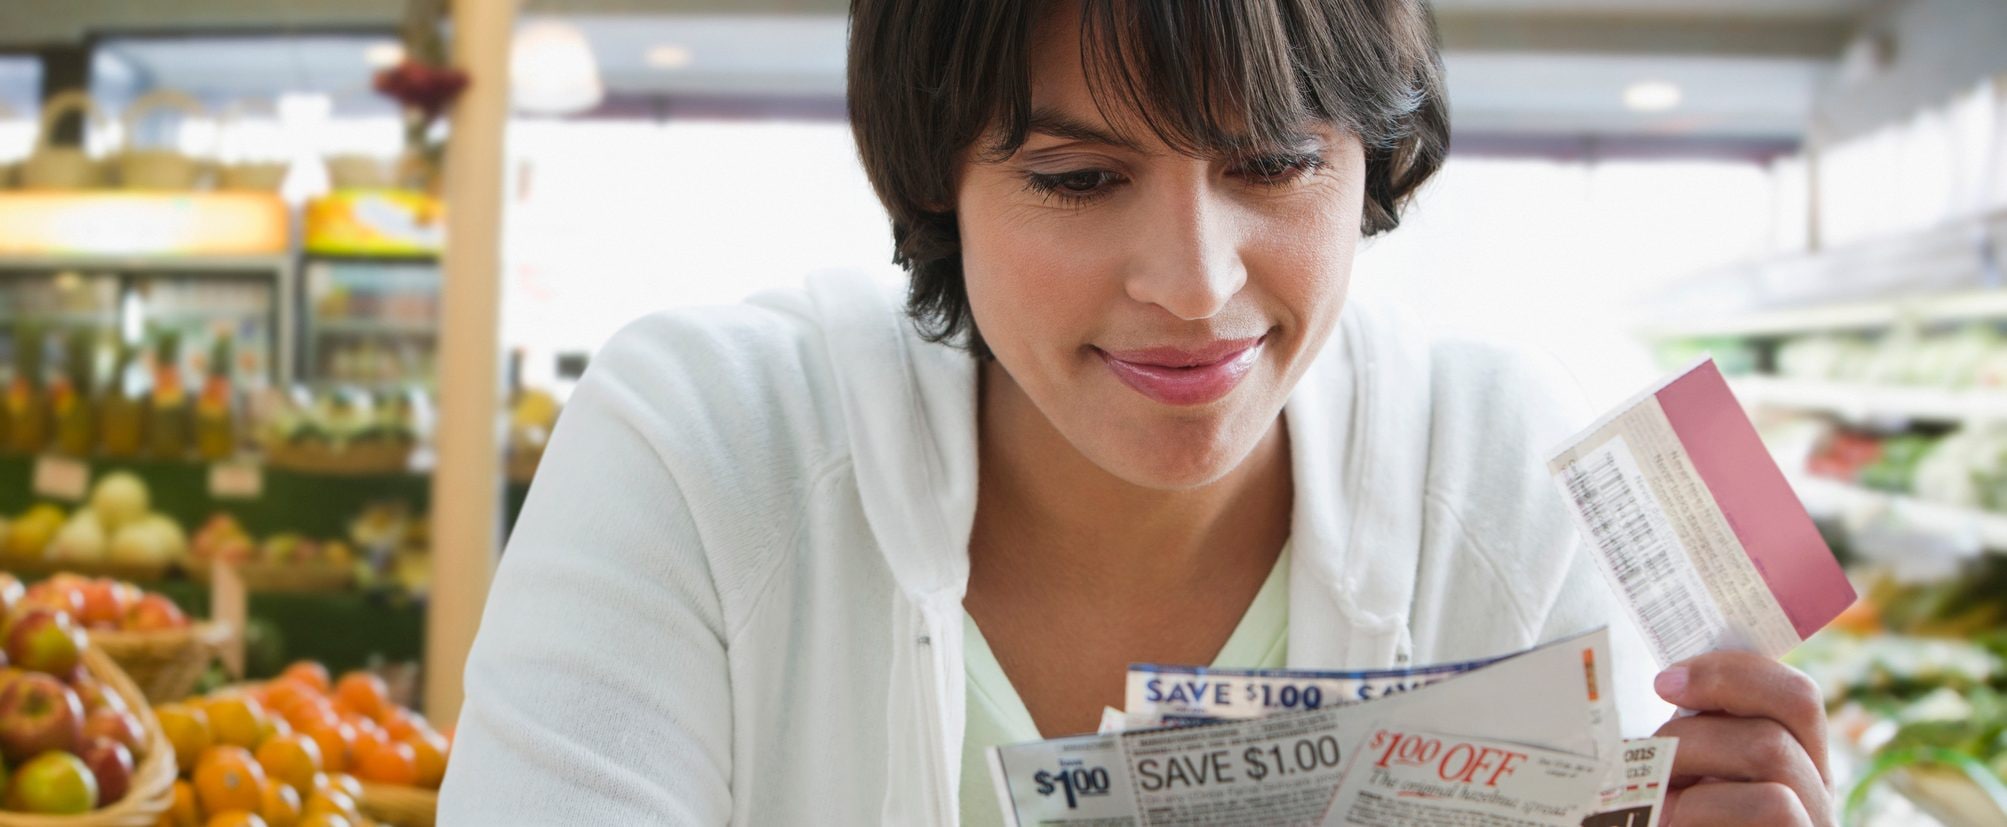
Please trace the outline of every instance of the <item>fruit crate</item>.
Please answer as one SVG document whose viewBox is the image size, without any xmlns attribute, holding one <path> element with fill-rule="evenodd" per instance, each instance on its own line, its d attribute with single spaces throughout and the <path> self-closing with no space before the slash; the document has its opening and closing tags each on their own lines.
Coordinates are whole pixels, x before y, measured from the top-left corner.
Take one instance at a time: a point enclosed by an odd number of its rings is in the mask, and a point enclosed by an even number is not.
<svg viewBox="0 0 2007 827">
<path fill-rule="evenodd" d="M 91 642 L 116 662 L 151 703 L 164 703 L 185 697 L 192 692 L 210 665 L 232 638 L 234 631 L 228 625 L 214 622 L 200 622 L 186 628 L 135 632 L 99 630 L 89 632 Z"/>
<path fill-rule="evenodd" d="M 127 796 L 109 805 L 80 815 L 46 815 L 0 810 L 0 827 L 153 827 L 172 804 L 173 786 L 177 771 L 172 745 L 140 690 L 107 654 L 94 645 L 82 652 L 82 663 L 86 671 L 122 699 L 139 719 L 145 736 L 146 752 L 135 768 Z"/>
</svg>

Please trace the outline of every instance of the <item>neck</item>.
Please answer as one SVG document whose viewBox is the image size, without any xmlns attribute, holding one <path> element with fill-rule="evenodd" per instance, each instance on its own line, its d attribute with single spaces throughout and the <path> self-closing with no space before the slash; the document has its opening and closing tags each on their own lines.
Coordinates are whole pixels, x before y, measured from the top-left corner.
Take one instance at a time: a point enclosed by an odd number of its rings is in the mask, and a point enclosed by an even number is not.
<svg viewBox="0 0 2007 827">
<path fill-rule="evenodd" d="M 1280 415 L 1237 466 L 1217 480 L 1185 490 L 1162 490 L 1136 485 L 1107 472 L 1079 452 L 1049 421 L 998 364 L 990 360 L 981 366 L 978 510 L 971 552 L 974 578 L 989 572 L 1041 572 L 1040 580 L 1055 587 L 1091 590 L 1105 600 L 1127 592 L 1140 597 L 1205 583 L 1225 569 L 1253 566 L 1264 572 L 1288 537 L 1293 495 L 1287 430 Z"/>
</svg>

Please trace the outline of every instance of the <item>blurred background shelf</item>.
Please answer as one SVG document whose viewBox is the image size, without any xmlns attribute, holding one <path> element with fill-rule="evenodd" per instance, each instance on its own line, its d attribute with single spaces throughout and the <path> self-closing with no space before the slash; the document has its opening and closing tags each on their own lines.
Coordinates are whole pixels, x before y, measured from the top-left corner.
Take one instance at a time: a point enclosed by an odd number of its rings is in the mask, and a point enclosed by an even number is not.
<svg viewBox="0 0 2007 827">
<path fill-rule="evenodd" d="M 1732 378 L 1731 385 L 1738 398 L 1749 406 L 1766 406 L 1829 414 L 1852 420 L 1914 420 L 1948 423 L 2007 420 L 2007 390 L 1988 388 L 1956 389 L 1794 379 L 1774 376 L 1749 375 Z"/>
<path fill-rule="evenodd" d="M 1935 503 L 1913 497 L 1891 494 L 1825 478 L 1802 476 L 1791 481 L 1808 511 L 1815 519 L 1859 523 L 1882 519 L 1896 520 L 1918 531 L 1953 538 L 1971 538 L 1988 550 L 2007 553 L 2007 514 Z"/>
</svg>

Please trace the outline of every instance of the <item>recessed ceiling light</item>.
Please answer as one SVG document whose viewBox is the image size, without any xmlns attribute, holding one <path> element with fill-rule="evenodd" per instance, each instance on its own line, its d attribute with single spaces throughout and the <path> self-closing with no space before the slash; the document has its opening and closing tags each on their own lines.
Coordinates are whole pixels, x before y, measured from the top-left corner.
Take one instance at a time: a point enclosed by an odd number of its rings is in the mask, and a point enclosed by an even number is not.
<svg viewBox="0 0 2007 827">
<path fill-rule="evenodd" d="M 398 65 L 404 61 L 405 54 L 403 46 L 396 42 L 386 41 L 373 44 L 366 48 L 364 57 L 367 64 L 374 68 L 388 68 Z"/>
<path fill-rule="evenodd" d="M 663 69 L 675 69 L 690 65 L 694 60 L 694 55 L 687 47 L 671 44 L 653 46 L 646 54 L 646 61 L 651 67 Z"/>
<path fill-rule="evenodd" d="M 1680 88 L 1673 83 L 1662 81 L 1642 81 L 1630 85 L 1624 90 L 1623 99 L 1626 107 L 1634 111 L 1645 112 L 1658 112 L 1672 109 L 1680 103 L 1682 95 Z"/>
</svg>

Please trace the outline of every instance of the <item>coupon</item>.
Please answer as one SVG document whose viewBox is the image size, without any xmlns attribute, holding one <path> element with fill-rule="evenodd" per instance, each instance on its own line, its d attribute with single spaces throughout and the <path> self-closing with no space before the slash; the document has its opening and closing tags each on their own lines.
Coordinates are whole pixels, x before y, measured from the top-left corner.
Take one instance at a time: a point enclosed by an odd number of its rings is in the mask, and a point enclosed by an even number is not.
<svg viewBox="0 0 2007 827">
<path fill-rule="evenodd" d="M 1552 452 L 1548 466 L 1601 570 L 1637 624 L 1661 667 L 1715 650 L 1734 649 L 1780 657 L 1852 604 L 1856 593 L 1712 361 L 1703 359 L 1611 412 Z"/>
<path fill-rule="evenodd" d="M 1328 826 L 1399 827 L 1452 824 L 1468 827 L 1577 827 L 1598 801 L 1598 785 L 1604 764 L 1597 759 L 1497 740 L 1443 734 L 1395 725 L 1382 725 L 1371 733 L 1343 780 L 1323 824 Z"/>
<path fill-rule="evenodd" d="M 1581 821 L 1582 827 L 1657 827 L 1663 808 L 1678 743 L 1678 738 L 1659 737 L 1625 740 L 1622 753 L 1623 780 L 1620 785 L 1602 790 L 1596 812 Z"/>
<path fill-rule="evenodd" d="M 1130 665 L 1127 675 L 1125 703 L 1130 727 L 1255 718 L 1280 712 L 1317 709 L 1327 706 L 1366 702 L 1425 686 L 1499 661 L 1499 657 L 1406 669 L 1339 671 L 1277 669 L 1231 669 L 1143 664 Z"/>
<path fill-rule="evenodd" d="M 1596 760 L 1598 771 L 1619 752 L 1615 717 L 1599 714 L 1599 699 L 1609 698 L 1609 638 L 1603 628 L 1468 670 L 1455 677 L 1362 702 L 1244 719 L 1074 737 L 995 747 L 987 755 L 1006 825 L 1204 825 L 1236 827 L 1321 823 L 1354 752 L 1376 726 L 1393 725 L 1471 734 L 1475 737 L 1570 753 Z"/>
</svg>

